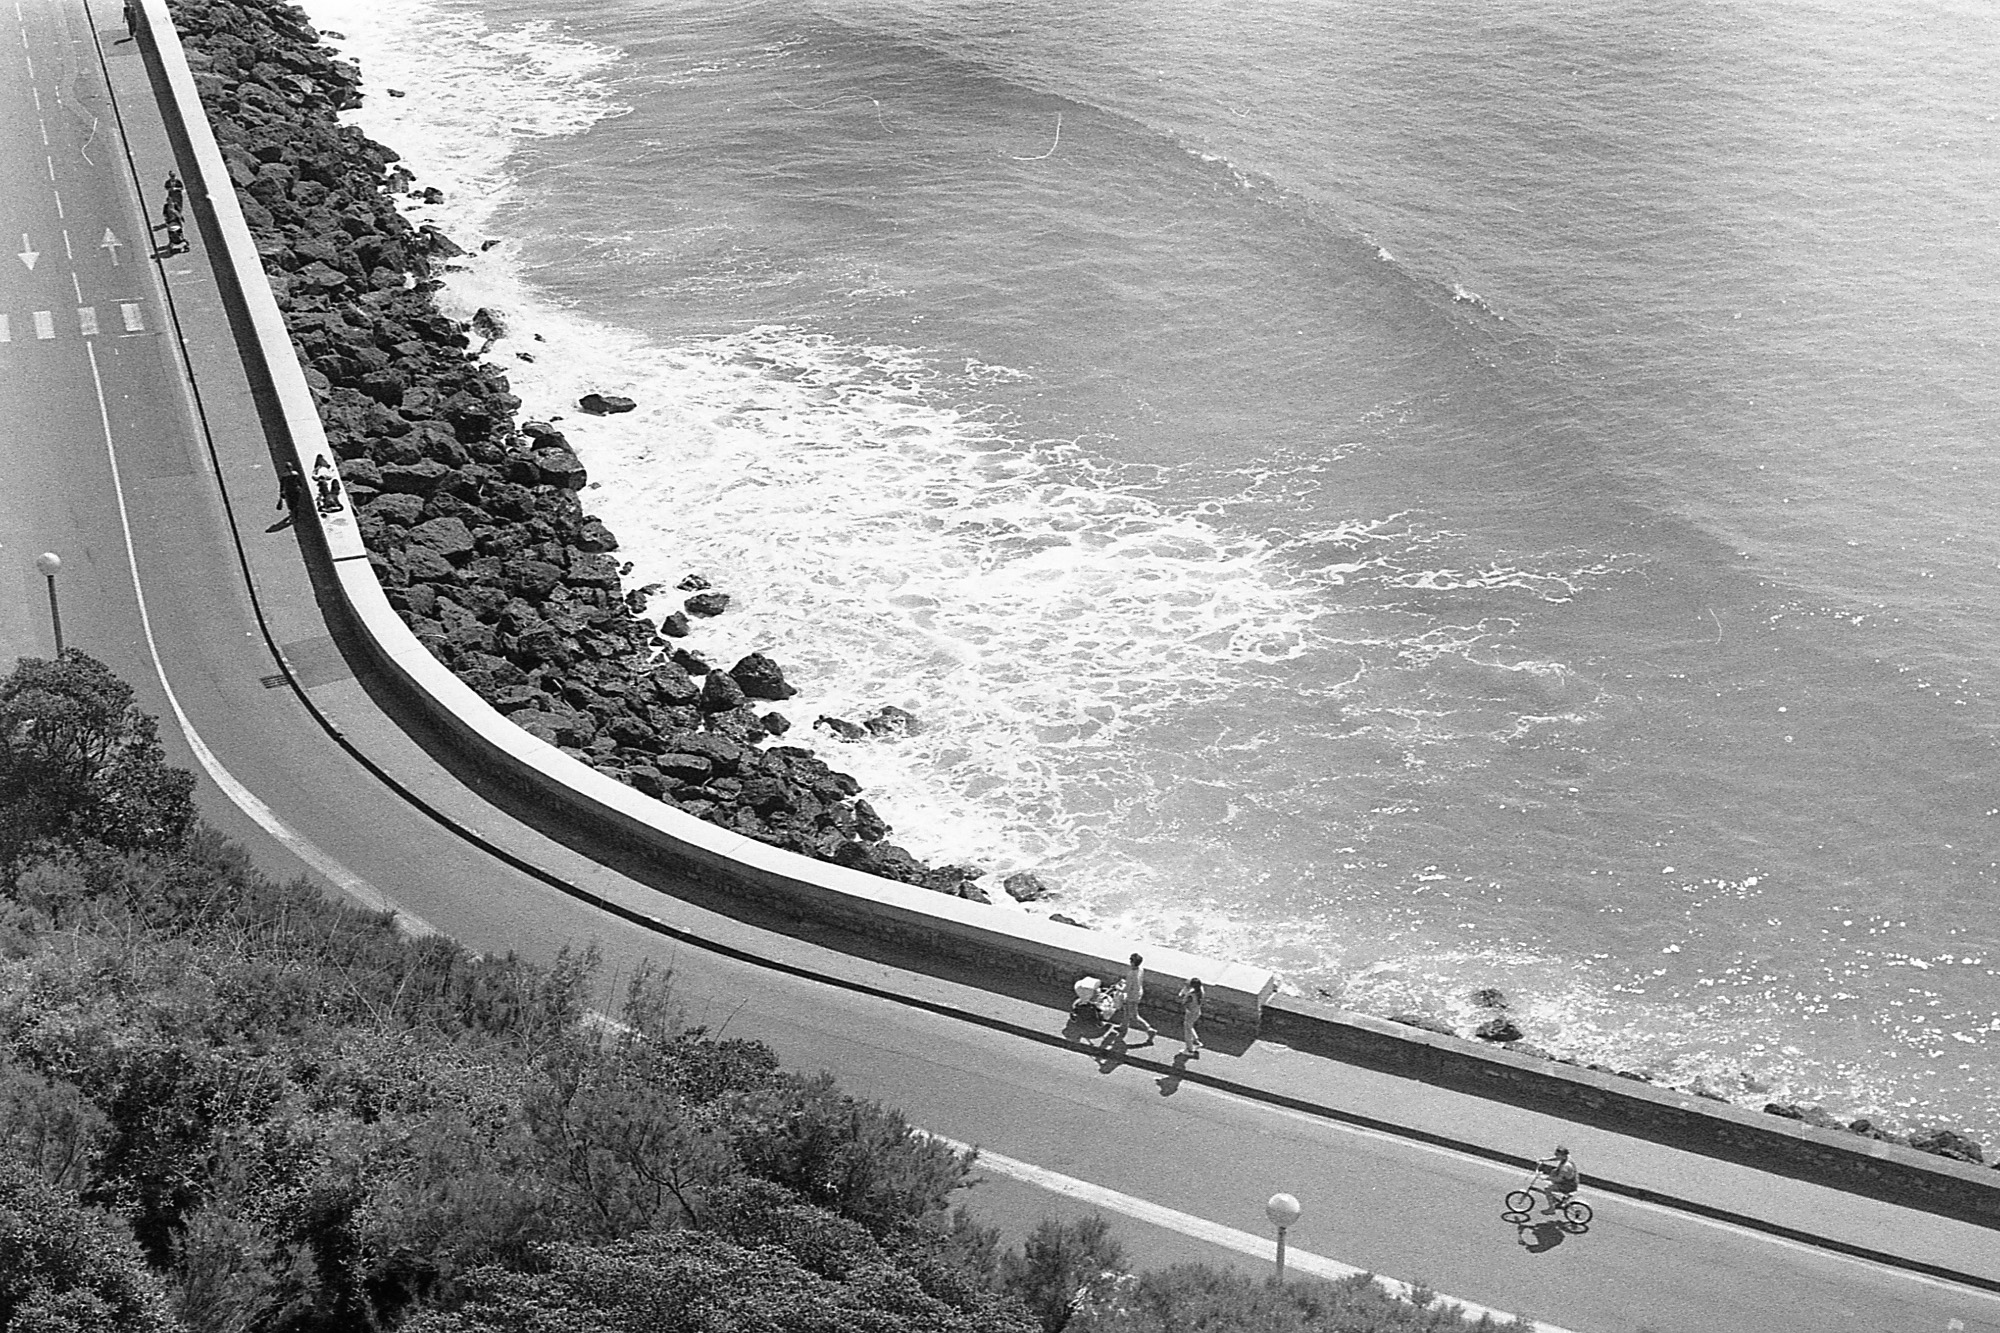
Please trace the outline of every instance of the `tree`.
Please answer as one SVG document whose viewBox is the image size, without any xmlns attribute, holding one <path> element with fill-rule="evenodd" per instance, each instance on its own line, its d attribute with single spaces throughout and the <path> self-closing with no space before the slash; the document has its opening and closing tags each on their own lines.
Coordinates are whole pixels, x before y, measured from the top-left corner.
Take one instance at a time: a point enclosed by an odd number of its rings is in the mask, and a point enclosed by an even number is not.
<svg viewBox="0 0 2000 1333">
<path fill-rule="evenodd" d="M 34 1330 L 39 1333 L 164 1333 L 176 1327 L 157 1281 L 146 1270 L 129 1233 L 114 1218 L 84 1207 L 75 1196 L 47 1183 L 37 1172 L 12 1158 L 0 1160 L 0 1329 Z"/>
<path fill-rule="evenodd" d="M 1095 1213 L 1071 1222 L 1044 1217 L 1019 1251 L 1004 1256 L 999 1267 L 1004 1288 L 1023 1302 L 1045 1333 L 1062 1333 L 1092 1286 L 1108 1275 L 1115 1277 L 1123 1264 L 1122 1246 L 1110 1234 L 1109 1222 L 1100 1214 Z"/>
<path fill-rule="evenodd" d="M 55 660 L 24 658 L 0 685 L 0 864 L 12 865 L 24 851 L 51 840 L 73 845 L 97 844 L 118 851 L 170 850 L 182 846 L 196 825 L 192 775 L 165 764 L 154 719 L 132 707 L 132 690 L 101 663 L 77 649 L 67 649 Z"/>
</svg>

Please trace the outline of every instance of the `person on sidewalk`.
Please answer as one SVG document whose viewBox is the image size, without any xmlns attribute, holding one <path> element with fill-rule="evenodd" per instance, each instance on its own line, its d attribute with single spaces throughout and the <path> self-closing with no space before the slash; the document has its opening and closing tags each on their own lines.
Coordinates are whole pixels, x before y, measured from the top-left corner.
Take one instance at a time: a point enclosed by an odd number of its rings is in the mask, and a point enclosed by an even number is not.
<svg viewBox="0 0 2000 1333">
<path fill-rule="evenodd" d="M 1178 998 L 1182 1008 L 1183 1029 L 1182 1038 L 1186 1054 L 1191 1058 L 1197 1058 L 1202 1047 L 1197 1028 L 1202 1013 L 1203 995 L 1203 984 L 1198 977 L 1191 977 L 1179 993 Z"/>
<path fill-rule="evenodd" d="M 324 455 L 320 454 L 316 459 L 313 471 L 317 508 L 320 513 L 329 513 L 339 511 L 344 507 L 341 500 L 337 474 Z"/>
<path fill-rule="evenodd" d="M 303 495 L 303 483 L 296 464 L 288 459 L 279 466 L 279 495 L 276 507 L 295 516 Z"/>
<path fill-rule="evenodd" d="M 165 198 L 162 208 L 163 225 L 167 234 L 166 254 L 176 254 L 186 247 L 183 225 L 182 198 L 180 194 L 170 191 Z M 174 179 L 170 174 L 170 181 Z"/>
<path fill-rule="evenodd" d="M 1142 956 L 1135 952 L 1130 956 L 1125 995 L 1121 1036 L 1135 1026 L 1143 1028 L 1147 1034 L 1147 1045 L 1157 1038 L 1157 1032 L 1141 1013 L 1140 1008 L 1143 998 L 1145 976 Z"/>
</svg>

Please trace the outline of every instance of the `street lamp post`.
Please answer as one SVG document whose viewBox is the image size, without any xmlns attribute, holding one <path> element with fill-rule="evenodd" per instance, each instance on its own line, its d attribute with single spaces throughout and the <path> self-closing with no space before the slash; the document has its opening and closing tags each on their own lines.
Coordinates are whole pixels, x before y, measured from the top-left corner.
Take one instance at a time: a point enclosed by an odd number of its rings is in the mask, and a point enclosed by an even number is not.
<svg viewBox="0 0 2000 1333">
<path fill-rule="evenodd" d="M 55 552 L 45 552 L 35 559 L 36 568 L 46 577 L 51 617 L 57 654 L 59 658 L 65 652 L 56 583 L 56 577 L 61 568 L 61 559 Z"/>
<path fill-rule="evenodd" d="M 1286 1193 L 1279 1193 L 1272 1196 L 1266 1204 L 1266 1214 L 1277 1229 L 1275 1282 L 1283 1284 L 1284 1272 L 1287 1229 L 1297 1221 L 1302 1211 L 1301 1205 L 1295 1197 Z"/>
</svg>

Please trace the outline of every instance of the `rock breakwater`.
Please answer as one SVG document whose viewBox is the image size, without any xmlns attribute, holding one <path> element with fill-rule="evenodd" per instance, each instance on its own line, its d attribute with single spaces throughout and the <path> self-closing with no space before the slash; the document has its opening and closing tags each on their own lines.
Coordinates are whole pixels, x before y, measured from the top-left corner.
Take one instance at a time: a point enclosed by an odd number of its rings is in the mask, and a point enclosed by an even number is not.
<svg viewBox="0 0 2000 1333">
<path fill-rule="evenodd" d="M 225 161 L 315 399 L 373 567 L 390 601 L 423 646 L 515 724 L 648 796 L 736 832 L 795 852 L 943 892 L 973 895 L 973 869 L 928 866 L 886 839 L 890 829 L 862 796 L 858 782 L 802 748 L 764 744 L 790 727 L 784 715 L 755 707 L 793 694 L 778 664 L 758 652 L 697 682 L 683 663 L 694 655 L 663 653 L 668 637 L 689 633 L 688 614 L 723 614 L 728 600 L 718 593 L 667 616 L 663 628 L 645 619 L 646 591 L 623 589 L 617 537 L 583 508 L 586 469 L 553 424 L 519 420 L 521 405 L 501 370 L 480 361 L 467 330 L 434 303 L 441 267 L 464 252 L 436 227 L 412 224 L 395 205 L 415 184 L 394 153 L 338 119 L 362 99 L 359 70 L 329 53 L 301 10 L 265 0 L 177 0 L 171 8 Z"/>
</svg>

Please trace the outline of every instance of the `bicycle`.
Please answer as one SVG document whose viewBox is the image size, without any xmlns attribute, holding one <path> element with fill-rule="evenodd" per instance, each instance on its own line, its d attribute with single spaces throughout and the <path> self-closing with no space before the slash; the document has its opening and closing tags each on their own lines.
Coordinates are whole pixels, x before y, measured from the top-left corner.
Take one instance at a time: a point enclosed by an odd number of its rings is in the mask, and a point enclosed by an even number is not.
<svg viewBox="0 0 2000 1333">
<path fill-rule="evenodd" d="M 1566 1228 L 1575 1233 L 1587 1229 L 1595 1213 L 1590 1205 L 1572 1196 L 1558 1203 L 1543 1182 L 1543 1174 L 1538 1168 L 1530 1177 L 1525 1186 L 1509 1192 L 1505 1197 L 1505 1218 L 1519 1225 L 1528 1221 L 1533 1216 L 1536 1191 L 1549 1198 L 1551 1206 L 1559 1213 Z"/>
</svg>

